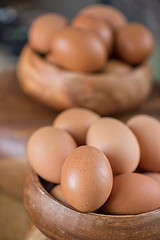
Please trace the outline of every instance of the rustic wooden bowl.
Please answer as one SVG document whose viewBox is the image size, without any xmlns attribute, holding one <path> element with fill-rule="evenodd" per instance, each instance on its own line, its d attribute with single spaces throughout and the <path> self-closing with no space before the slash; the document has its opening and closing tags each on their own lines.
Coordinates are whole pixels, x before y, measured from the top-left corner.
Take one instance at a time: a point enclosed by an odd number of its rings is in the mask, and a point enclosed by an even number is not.
<svg viewBox="0 0 160 240">
<path fill-rule="evenodd" d="M 104 72 L 105 70 L 99 73 L 81 73 L 68 71 L 48 62 L 47 60 L 36 53 L 28 46 L 25 46 L 22 52 L 17 65 L 17 76 L 20 84 L 25 93 L 38 100 L 46 105 L 58 110 L 64 110 L 64 109 L 76 106 L 84 107 L 93 110 L 102 115 L 112 114 L 127 111 L 125 110 L 130 110 L 139 106 L 149 94 L 152 88 L 152 72 L 149 63 L 146 62 L 137 67 L 132 67 L 131 71 L 121 74 Z"/>
<path fill-rule="evenodd" d="M 24 193 L 24 200 L 25 206 L 30 217 L 33 222 L 37 228 L 39 228 L 41 232 L 51 239 L 62 240 L 129 240 L 159 240 L 160 232 L 159 221 L 160 223 L 160 209 L 154 211 L 142 214 L 134 215 L 106 215 L 91 213 L 82 213 L 71 208 L 63 204 L 50 195 L 48 192 L 52 185 L 40 180 L 40 178 L 33 172 L 28 176 Z"/>
</svg>

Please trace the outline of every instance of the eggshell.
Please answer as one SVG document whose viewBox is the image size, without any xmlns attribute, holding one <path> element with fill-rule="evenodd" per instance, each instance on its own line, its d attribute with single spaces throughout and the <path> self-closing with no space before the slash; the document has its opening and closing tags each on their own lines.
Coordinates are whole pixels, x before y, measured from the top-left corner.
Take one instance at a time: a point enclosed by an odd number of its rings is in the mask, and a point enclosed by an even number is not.
<svg viewBox="0 0 160 240">
<path fill-rule="evenodd" d="M 61 202 L 69 206 L 70 206 L 70 205 L 66 199 L 63 193 L 61 185 L 59 184 L 60 185 L 56 185 L 55 188 L 54 186 L 50 192 L 50 194 Z"/>
<path fill-rule="evenodd" d="M 27 148 L 28 158 L 30 163 L 33 168 L 38 174 L 40 176 L 44 179 L 51 182 L 58 183 L 60 182 L 60 178 L 62 166 L 67 156 L 72 150 L 76 148 L 76 144 L 72 137 L 66 132 L 60 129 L 57 129 L 51 126 L 47 126 L 39 129 L 34 132 L 31 136 L 28 142 Z"/>
<path fill-rule="evenodd" d="M 102 4 L 96 4 L 85 7 L 81 10 L 79 14 L 83 14 L 92 15 L 99 18 L 104 19 L 109 23 L 114 31 L 117 31 L 126 25 L 127 25 L 127 21 L 126 18 L 122 12 L 115 8 L 111 6 Z"/>
<path fill-rule="evenodd" d="M 59 65 L 67 69 L 75 71 L 90 72 L 98 71 L 102 69 L 104 67 L 106 60 L 106 51 L 105 46 L 103 42 L 99 36 L 95 33 L 90 31 L 87 31 L 73 27 L 66 27 L 61 30 L 53 37 L 52 42 L 52 50 L 54 53 L 55 58 Z"/>
<path fill-rule="evenodd" d="M 139 143 L 141 154 L 140 165 L 139 163 L 140 167 L 141 168 L 147 171 L 155 172 L 160 171 L 160 122 L 156 118 L 146 115 L 137 115 L 127 120 L 127 124 L 131 130 L 132 130 L 136 137 Z"/>
<path fill-rule="evenodd" d="M 46 60 L 50 63 L 55 65 L 59 65 L 58 64 L 56 61 L 56 60 L 54 56 L 54 53 L 53 52 L 49 52 L 46 56 Z"/>
<path fill-rule="evenodd" d="M 91 126 L 88 130 L 86 138 L 87 145 L 93 146 L 97 148 L 103 152 L 107 157 L 111 165 L 114 174 L 117 175 L 116 174 L 132 172 L 135 170 L 139 163 L 140 155 L 140 151 L 138 143 L 136 138 L 130 129 L 125 124 L 118 120 L 113 118 L 107 117 L 103 117 L 105 118 L 101 118 L 91 125 Z"/>
<path fill-rule="evenodd" d="M 87 30 L 93 31 L 99 35 L 99 36 L 105 44 L 107 51 L 108 52 L 110 53 L 112 49 L 113 45 L 113 33 L 112 29 L 106 20 L 95 17 L 96 16 L 87 15 L 83 14 L 85 15 L 80 15 L 76 17 L 72 20 L 72 25 L 78 28 L 79 28 L 89 31 Z"/>
<path fill-rule="evenodd" d="M 125 173 L 127 174 L 122 174 L 115 177 L 113 182 L 113 186 L 111 194 L 109 198 L 102 208 L 103 212 L 105 213 L 120 214 L 138 214 L 148 212 L 156 209 L 160 207 L 160 184 L 151 178 L 142 174 L 136 173 Z"/>
<path fill-rule="evenodd" d="M 105 68 L 104 71 L 105 72 L 109 74 L 125 74 L 131 71 L 132 70 L 132 66 L 130 64 L 123 62 L 119 60 L 113 59 L 112 59 L 107 62 L 109 63 L 107 63 Z"/>
<path fill-rule="evenodd" d="M 148 58 L 149 58 L 152 53 L 154 49 L 154 39 L 152 34 L 148 28 L 141 24 L 137 23 L 130 23 L 119 31 L 118 32 L 116 36 L 115 45 L 116 50 L 120 58 L 132 64 L 139 64 L 146 60 Z"/>
<path fill-rule="evenodd" d="M 96 120 L 100 118 L 100 116 L 94 112 L 90 110 L 82 108 L 77 108 L 71 108 L 64 111 L 59 114 L 55 119 L 53 123 L 53 125 L 54 127 L 59 128 L 66 131 L 71 134 L 73 138 L 74 138 L 78 145 L 82 145 L 85 144 L 86 140 L 86 135 L 87 131 L 91 124 L 93 124 Z"/>
<path fill-rule="evenodd" d="M 158 182 L 159 184 L 160 182 L 160 173 L 156 172 L 144 172 L 146 173 L 142 173 L 145 175 L 152 178 Z"/>
<path fill-rule="evenodd" d="M 56 32 L 68 24 L 66 18 L 59 14 L 55 13 L 47 13 L 45 14 L 44 14 L 35 19 L 31 25 L 28 35 L 29 41 L 30 46 L 35 50 L 41 53 L 46 53 L 50 51 L 50 48 L 51 40 L 53 36 Z"/>
<path fill-rule="evenodd" d="M 88 212 L 93 211 L 97 209 L 102 206 L 109 196 L 112 188 L 113 178 L 111 167 L 108 160 L 104 154 L 96 148 L 87 146 L 80 146 L 73 151 L 67 158 L 64 164 L 62 169 L 61 180 L 62 189 L 67 200 L 72 206 L 80 211 L 84 212 Z"/>
</svg>

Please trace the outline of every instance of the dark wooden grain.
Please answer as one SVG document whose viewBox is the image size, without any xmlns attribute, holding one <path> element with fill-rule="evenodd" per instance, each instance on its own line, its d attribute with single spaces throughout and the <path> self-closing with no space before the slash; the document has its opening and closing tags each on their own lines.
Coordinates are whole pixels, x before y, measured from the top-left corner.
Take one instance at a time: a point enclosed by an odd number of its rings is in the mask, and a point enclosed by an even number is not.
<svg viewBox="0 0 160 240">
<path fill-rule="evenodd" d="M 38 177 L 33 171 L 28 177 L 25 189 L 24 201 L 25 205 L 30 217 L 35 225 L 47 236 L 51 239 L 64 240 L 129 240 L 159 240 L 160 232 L 159 221 L 160 223 L 160 209 L 154 211 L 142 214 L 134 215 L 105 215 L 90 213 L 81 213 L 66 206 L 58 201 L 50 195 L 48 193 L 42 185 Z"/>
</svg>

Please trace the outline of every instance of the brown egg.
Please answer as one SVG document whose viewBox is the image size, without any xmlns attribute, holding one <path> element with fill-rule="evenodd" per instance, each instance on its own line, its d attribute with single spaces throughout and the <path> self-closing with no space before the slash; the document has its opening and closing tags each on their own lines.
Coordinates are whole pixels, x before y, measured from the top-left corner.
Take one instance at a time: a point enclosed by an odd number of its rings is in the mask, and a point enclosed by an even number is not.
<svg viewBox="0 0 160 240">
<path fill-rule="evenodd" d="M 155 180 L 159 183 L 160 183 L 160 173 L 156 172 L 144 172 L 143 174 L 154 179 Z"/>
<path fill-rule="evenodd" d="M 100 118 L 100 116 L 96 113 L 90 110 L 84 108 L 80 108 L 76 107 L 77 108 L 71 108 L 64 111 L 59 114 L 54 121 L 53 124 L 54 127 L 59 128 L 66 131 L 71 134 L 74 139 L 77 143 L 78 145 L 82 145 L 85 144 L 86 140 L 86 134 L 88 129 L 96 120 Z"/>
<path fill-rule="evenodd" d="M 63 193 L 61 185 L 56 185 L 55 188 L 54 186 L 50 192 L 51 195 L 61 202 L 69 206 L 70 206 L 70 205 L 66 199 Z"/>
<path fill-rule="evenodd" d="M 111 6 L 102 4 L 96 4 L 88 6 L 81 10 L 79 14 L 83 14 L 92 15 L 99 18 L 107 20 L 107 21 L 111 26 L 114 31 L 117 31 L 126 25 L 127 25 L 127 21 L 125 17 L 122 12 L 121 12 L 117 9 Z"/>
<path fill-rule="evenodd" d="M 112 183 L 113 179 L 111 167 L 108 160 L 104 154 L 96 148 L 87 146 L 82 146 L 75 149 L 67 158 L 64 164 L 62 169 L 61 180 L 62 189 L 66 198 L 71 205 L 78 210 L 84 212 L 88 212 L 93 211 L 97 209 L 102 206 L 109 196 L 112 188 Z"/>
<path fill-rule="evenodd" d="M 160 136 L 160 123 L 157 119 L 147 115 L 136 115 L 128 120 L 127 124 L 131 130 L 132 130 L 136 137 L 139 143 L 141 154 L 140 165 L 139 163 L 140 167 L 141 168 L 147 171 L 155 172 L 160 171 L 160 140 L 159 142 Z"/>
<path fill-rule="evenodd" d="M 113 118 L 107 117 L 103 118 L 101 118 L 91 125 L 91 126 L 88 130 L 86 140 L 87 144 L 91 146 L 95 147 L 102 151 L 107 157 L 111 165 L 114 175 L 118 174 L 132 172 L 135 170 L 139 163 L 140 156 L 140 152 L 138 143 L 136 138 L 130 129 L 125 124 L 118 120 Z"/>
<path fill-rule="evenodd" d="M 51 182 L 58 183 L 60 182 L 60 178 L 62 166 L 65 160 L 65 159 L 72 150 L 76 148 L 76 144 L 72 137 L 66 132 L 60 129 L 57 129 L 51 126 L 47 126 L 39 129 L 32 134 L 28 142 L 27 150 L 28 154 L 29 161 L 31 165 L 36 172 L 40 176 L 44 179 Z"/>
<path fill-rule="evenodd" d="M 55 58 L 58 63 L 63 67 L 67 69 L 75 71 L 88 72 L 92 72 L 101 70 L 104 66 L 106 61 L 106 51 L 105 46 L 103 42 L 99 36 L 95 33 L 90 31 L 88 32 L 82 29 L 80 29 L 73 27 L 68 27 L 64 28 L 56 34 L 52 40 L 52 50 L 54 53 Z"/>
<path fill-rule="evenodd" d="M 151 178 L 142 174 L 136 173 L 125 173 L 127 174 L 122 174 L 115 177 L 113 181 L 113 186 L 111 194 L 109 198 L 102 208 L 103 212 L 109 214 L 107 213 L 118 214 L 138 214 L 148 212 L 156 209 L 160 207 L 160 184 Z"/>
<path fill-rule="evenodd" d="M 139 64 L 146 60 L 148 58 L 149 58 L 152 53 L 154 49 L 154 39 L 152 34 L 148 28 L 141 24 L 137 23 L 130 23 L 119 31 L 116 36 L 115 47 L 118 54 L 120 58 L 132 64 Z"/>
<path fill-rule="evenodd" d="M 50 63 L 55 65 L 59 65 L 58 64 L 56 61 L 56 60 L 54 56 L 54 53 L 53 52 L 49 52 L 46 56 L 46 60 Z"/>
<path fill-rule="evenodd" d="M 104 69 L 104 73 L 105 72 L 109 74 L 125 74 L 131 71 L 132 70 L 132 66 L 131 65 L 121 61 L 114 59 L 110 59 L 112 60 L 109 60 Z"/>
<path fill-rule="evenodd" d="M 108 52 L 110 53 L 112 49 L 113 45 L 113 33 L 112 29 L 106 20 L 98 18 L 94 16 L 90 15 L 85 15 L 79 15 L 73 19 L 72 24 L 74 26 L 78 28 L 79 28 L 89 31 L 87 30 L 93 31 L 99 35 L 104 43 L 106 47 L 107 51 L 108 54 Z"/>
<path fill-rule="evenodd" d="M 29 41 L 30 46 L 35 50 L 41 53 L 46 53 L 50 51 L 51 40 L 53 36 L 56 32 L 62 28 L 67 25 L 67 20 L 62 15 L 54 13 L 46 13 L 48 14 L 44 14 L 35 19 L 31 25 L 28 35 Z"/>
</svg>

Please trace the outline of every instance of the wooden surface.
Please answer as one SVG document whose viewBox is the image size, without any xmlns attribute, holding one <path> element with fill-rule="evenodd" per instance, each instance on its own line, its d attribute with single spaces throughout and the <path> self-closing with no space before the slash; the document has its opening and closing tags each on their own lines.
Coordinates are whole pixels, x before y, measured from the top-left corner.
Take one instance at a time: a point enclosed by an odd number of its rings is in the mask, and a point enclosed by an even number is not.
<svg viewBox="0 0 160 240">
<path fill-rule="evenodd" d="M 49 238 L 48 238 L 44 235 L 33 225 L 31 225 L 28 229 L 27 234 L 26 232 L 25 240 L 49 240 Z"/>
<path fill-rule="evenodd" d="M 22 92 L 16 79 L 15 70 L 12 69 L 0 74 L 0 217 L 0 240 L 20 240 L 24 239 L 25 233 L 28 227 L 29 219 L 23 205 L 22 198 L 23 200 L 23 190 L 26 176 L 30 169 L 26 156 L 26 144 L 28 138 L 33 131 L 39 127 L 46 125 L 51 124 L 54 118 L 57 113 L 52 110 L 48 109 L 37 103 L 31 100 Z"/>
<path fill-rule="evenodd" d="M 29 220 L 22 204 L 23 190 L 25 178 L 29 170 L 29 168 L 26 157 L 26 145 L 28 138 L 33 131 L 39 127 L 51 124 L 58 112 L 47 108 L 26 96 L 21 90 L 17 81 L 14 68 L 5 72 L 0 74 L 0 177 L 0 217 L 0 239 L 5 240 L 18 240 L 23 239 Z M 126 120 L 131 116 L 138 113 L 146 113 L 160 118 L 160 85 L 157 84 L 152 94 L 142 106 L 137 110 L 117 116 L 119 119 Z M 136 93 L 140 95 L 140 92 Z"/>
</svg>

